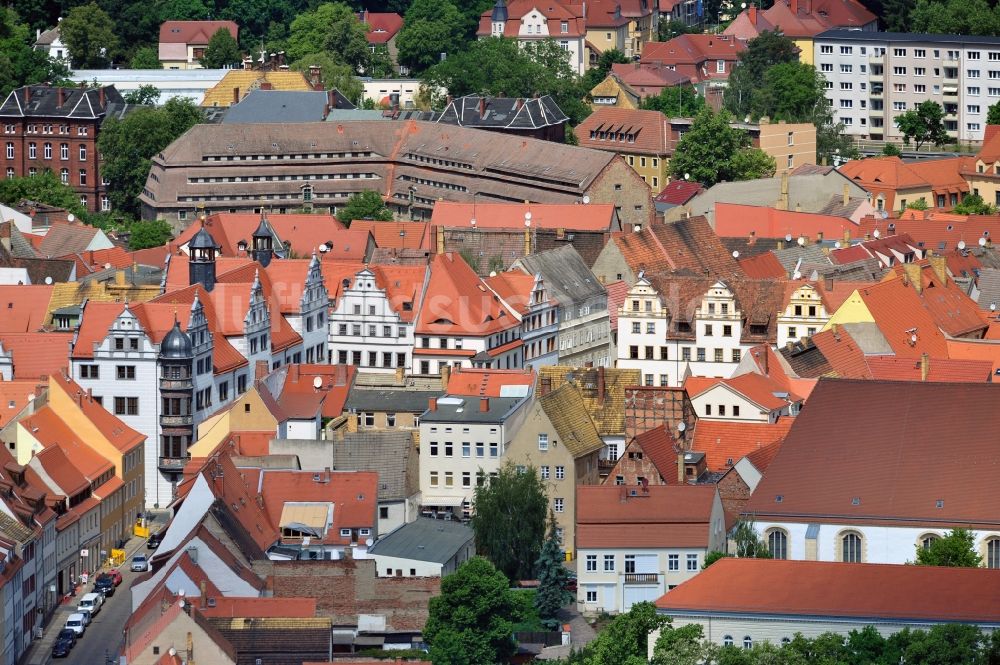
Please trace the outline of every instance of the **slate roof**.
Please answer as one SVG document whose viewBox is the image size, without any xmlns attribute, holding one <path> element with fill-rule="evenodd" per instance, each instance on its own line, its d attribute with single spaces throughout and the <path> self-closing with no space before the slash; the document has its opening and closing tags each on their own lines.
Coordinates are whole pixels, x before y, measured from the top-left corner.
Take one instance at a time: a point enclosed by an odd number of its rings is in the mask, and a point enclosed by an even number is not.
<svg viewBox="0 0 1000 665">
<path fill-rule="evenodd" d="M 995 409 L 1000 387 L 985 383 L 944 383 L 871 381 L 821 379 L 810 397 L 809 405 L 797 418 L 781 449 L 746 508 L 760 520 L 792 521 L 845 520 L 853 524 L 893 520 L 897 525 L 934 523 L 940 527 L 955 525 L 995 529 L 1000 522 L 1000 498 L 990 489 L 995 483 L 995 467 L 1000 461 L 994 435 L 1000 425 L 1000 410 Z M 946 451 L 948 463 L 941 463 L 942 451 Z"/>
<path fill-rule="evenodd" d="M 407 470 L 411 458 L 416 455 L 413 437 L 409 431 L 366 431 L 365 432 L 345 433 L 342 440 L 338 438 L 332 444 L 333 469 L 343 471 L 375 471 L 378 475 L 378 500 L 404 500 L 414 493 L 417 479 L 407 477 Z M 425 400 L 424 409 L 428 405 Z"/>
<path fill-rule="evenodd" d="M 518 129 L 527 131 L 565 123 L 569 119 L 552 97 L 548 95 L 532 98 L 518 98 L 484 97 L 477 95 L 467 95 L 453 100 L 437 118 L 435 122 L 470 127 L 513 130 Z"/>
<path fill-rule="evenodd" d="M 414 520 L 379 538 L 369 549 L 370 554 L 443 564 L 447 562 L 475 538 L 471 528 L 459 522 L 439 520 L 421 517 Z"/>
<path fill-rule="evenodd" d="M 566 246 L 525 256 L 518 260 L 521 269 L 528 274 L 542 274 L 548 291 L 563 307 L 582 302 L 595 297 L 606 296 L 606 290 L 578 253 L 571 245 Z"/>
<path fill-rule="evenodd" d="M 473 397 L 446 397 L 438 398 L 435 410 L 427 410 L 420 417 L 421 422 L 501 423 L 505 422 L 526 398 L 498 397 L 483 398 Z M 488 399 L 488 408 L 484 412 L 481 408 L 481 399 Z"/>
<path fill-rule="evenodd" d="M 59 105 L 58 87 L 44 85 L 33 85 L 14 89 L 0 106 L 0 117 L 26 117 L 88 119 L 97 119 L 104 116 L 110 105 L 115 104 L 125 106 L 125 101 L 114 86 L 106 86 L 101 89 L 62 87 L 63 103 Z M 105 104 L 101 105 L 101 95 L 102 91 Z"/>
<path fill-rule="evenodd" d="M 231 105 L 223 118 L 221 123 L 284 123 L 317 122 L 324 120 L 327 112 L 328 94 L 324 91 L 284 90 L 257 90 L 252 91 L 237 104 Z"/>
<path fill-rule="evenodd" d="M 594 423 L 587 411 L 580 389 L 573 384 L 567 383 L 541 397 L 539 401 L 544 411 L 553 425 L 561 442 L 575 459 L 602 449 L 604 444 Z"/>
<path fill-rule="evenodd" d="M 350 391 L 344 409 L 361 412 L 366 411 L 395 413 L 406 412 L 419 414 L 426 410 L 430 398 L 442 396 L 443 390 L 422 391 L 403 388 L 382 387 L 376 389 L 355 387 Z"/>
<path fill-rule="evenodd" d="M 994 600 L 1000 593 L 1000 577 L 995 572 L 978 568 L 956 568 L 925 566 L 780 560 L 776 559 L 724 558 L 655 601 L 658 609 L 668 614 L 689 612 L 743 616 L 801 616 L 803 620 L 844 619 L 897 623 L 901 621 L 978 623 L 995 625 L 1000 623 L 1000 613 Z"/>
</svg>

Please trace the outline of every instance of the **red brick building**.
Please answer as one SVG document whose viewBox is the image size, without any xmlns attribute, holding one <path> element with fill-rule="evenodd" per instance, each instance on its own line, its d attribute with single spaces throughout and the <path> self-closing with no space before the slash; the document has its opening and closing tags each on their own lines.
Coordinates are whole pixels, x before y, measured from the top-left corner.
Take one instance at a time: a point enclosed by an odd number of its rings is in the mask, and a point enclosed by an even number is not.
<svg viewBox="0 0 1000 665">
<path fill-rule="evenodd" d="M 69 88 L 33 85 L 19 88 L 11 92 L 0 106 L 0 123 L 2 130 L 0 157 L 0 176 L 7 178 L 35 175 L 49 169 L 78 193 L 81 202 L 89 211 L 110 210 L 110 204 L 99 170 L 99 162 L 96 145 L 101 125 L 108 115 L 123 112 L 127 104 L 113 86 L 96 89 Z"/>
</svg>

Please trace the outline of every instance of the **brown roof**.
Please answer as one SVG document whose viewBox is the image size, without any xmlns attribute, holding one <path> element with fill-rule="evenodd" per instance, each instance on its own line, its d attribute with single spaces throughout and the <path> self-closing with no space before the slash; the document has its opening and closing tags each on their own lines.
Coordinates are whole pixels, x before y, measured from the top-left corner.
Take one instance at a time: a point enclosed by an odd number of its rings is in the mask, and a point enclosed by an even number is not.
<svg viewBox="0 0 1000 665">
<path fill-rule="evenodd" d="M 233 21 L 209 21 L 192 20 L 188 21 L 166 21 L 160 26 L 159 43 L 202 44 L 207 44 L 213 35 L 220 29 L 227 29 L 234 39 L 238 39 L 238 25 Z"/>
<path fill-rule="evenodd" d="M 658 599 L 656 606 L 668 614 L 688 611 L 750 615 L 790 615 L 807 617 L 812 620 L 818 617 L 856 618 L 897 622 L 901 620 L 1000 624 L 1000 608 L 995 601 L 1000 595 L 1000 575 L 990 570 L 970 568 L 778 560 L 726 557 Z"/>
<path fill-rule="evenodd" d="M 1000 525 L 1000 497 L 991 489 L 995 484 L 995 467 L 1000 461 L 994 437 L 1000 425 L 1000 410 L 996 409 L 1000 387 L 984 383 L 936 383 L 821 379 L 810 397 L 809 405 L 797 418 L 767 474 L 753 495 L 746 510 L 762 519 L 786 519 L 800 521 L 833 520 L 867 521 L 894 520 L 899 523 L 972 524 Z"/>
<path fill-rule="evenodd" d="M 577 549 L 617 547 L 645 548 L 658 547 L 708 547 L 713 504 L 717 491 L 715 485 L 654 485 L 643 487 L 632 487 L 609 485 L 577 486 Z"/>
<path fill-rule="evenodd" d="M 566 383 L 574 383 L 580 388 L 585 405 L 601 436 L 619 436 L 625 433 L 625 387 L 639 384 L 641 380 L 641 372 L 637 369 L 607 368 L 577 368 L 565 366 L 547 366 L 539 368 L 539 396 L 558 388 Z M 598 383 L 602 376 L 604 383 L 604 395 L 602 400 Z"/>
<path fill-rule="evenodd" d="M 599 451 L 604 444 L 588 412 L 580 389 L 573 384 L 567 383 L 540 398 L 539 402 L 555 429 L 563 444 L 575 459 Z"/>
<path fill-rule="evenodd" d="M 672 153 L 673 147 L 669 122 L 666 116 L 659 111 L 617 108 L 598 108 L 573 130 L 581 146 L 617 152 L 634 153 L 645 153 L 658 156 L 666 156 Z"/>
</svg>

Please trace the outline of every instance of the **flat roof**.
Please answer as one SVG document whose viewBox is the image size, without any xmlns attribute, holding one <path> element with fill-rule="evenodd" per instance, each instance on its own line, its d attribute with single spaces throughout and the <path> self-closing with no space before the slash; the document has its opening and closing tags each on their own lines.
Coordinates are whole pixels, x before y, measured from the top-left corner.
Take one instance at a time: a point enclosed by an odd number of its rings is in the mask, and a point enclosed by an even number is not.
<svg viewBox="0 0 1000 665">
<path fill-rule="evenodd" d="M 813 40 L 848 40 L 874 42 L 902 42 L 925 43 L 961 43 L 985 45 L 994 45 L 1000 48 L 1000 37 L 987 36 L 919 33 L 887 32 L 876 32 L 846 29 L 834 29 L 823 32 L 816 36 Z"/>
</svg>

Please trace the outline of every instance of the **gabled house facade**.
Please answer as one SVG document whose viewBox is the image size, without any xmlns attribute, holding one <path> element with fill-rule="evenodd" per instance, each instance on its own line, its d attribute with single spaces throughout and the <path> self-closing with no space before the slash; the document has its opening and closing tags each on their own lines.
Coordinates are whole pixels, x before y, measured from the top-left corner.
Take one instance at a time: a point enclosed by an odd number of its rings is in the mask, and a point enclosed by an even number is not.
<svg viewBox="0 0 1000 665">
<path fill-rule="evenodd" d="M 489 37 L 504 37 L 516 39 L 524 44 L 553 38 L 569 55 L 569 65 L 578 74 L 582 75 L 588 66 L 586 17 L 582 6 L 566 4 L 557 0 L 542 7 L 530 0 L 513 0 L 509 3 L 504 0 L 498 0 L 493 8 L 484 12 L 480 18 L 477 36 L 481 39 Z"/>
</svg>

